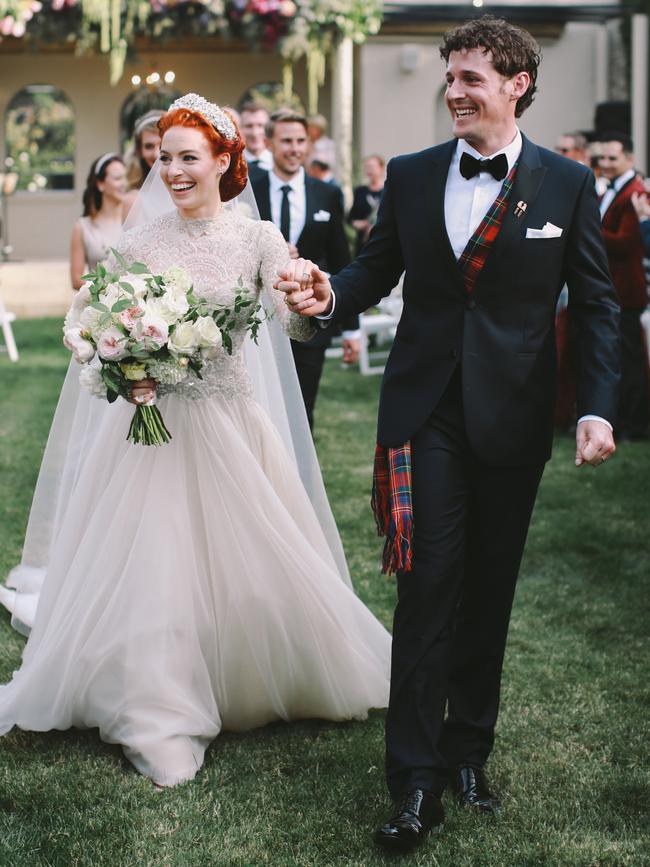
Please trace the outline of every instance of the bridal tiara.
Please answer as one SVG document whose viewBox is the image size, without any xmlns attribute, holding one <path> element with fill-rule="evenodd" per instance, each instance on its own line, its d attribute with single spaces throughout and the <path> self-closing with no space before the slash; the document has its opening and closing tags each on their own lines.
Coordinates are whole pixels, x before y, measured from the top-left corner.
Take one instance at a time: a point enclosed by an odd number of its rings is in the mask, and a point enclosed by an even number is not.
<svg viewBox="0 0 650 867">
<path fill-rule="evenodd" d="M 195 93 L 189 93 L 174 101 L 170 106 L 168 110 L 185 109 L 200 113 L 228 140 L 233 140 L 237 138 L 237 130 L 233 122 L 228 116 L 218 105 L 209 102 L 201 96 Z"/>
</svg>

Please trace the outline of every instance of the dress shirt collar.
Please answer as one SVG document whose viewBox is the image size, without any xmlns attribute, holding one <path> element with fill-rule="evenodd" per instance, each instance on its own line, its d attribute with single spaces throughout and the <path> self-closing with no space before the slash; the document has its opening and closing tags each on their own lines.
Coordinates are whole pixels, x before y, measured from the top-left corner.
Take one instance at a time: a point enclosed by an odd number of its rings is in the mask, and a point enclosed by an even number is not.
<svg viewBox="0 0 650 867">
<path fill-rule="evenodd" d="M 463 139 L 458 139 L 458 142 L 455 155 L 455 161 L 460 161 L 461 154 L 465 152 L 477 159 L 490 159 L 502 153 L 506 155 L 508 166 L 508 171 L 511 170 L 520 155 L 522 147 L 522 136 L 518 127 L 513 141 L 505 147 L 487 156 L 480 153 L 467 142 Z"/>
<path fill-rule="evenodd" d="M 281 190 L 282 186 L 289 185 L 294 191 L 298 191 L 302 185 L 304 188 L 305 178 L 304 168 L 302 166 L 290 181 L 279 178 L 274 169 L 269 173 L 271 193 L 275 193 Z"/>
<path fill-rule="evenodd" d="M 635 169 L 629 169 L 629 170 L 616 178 L 614 180 L 611 185 L 611 189 L 616 193 L 629 181 L 633 179 L 635 175 Z"/>
</svg>

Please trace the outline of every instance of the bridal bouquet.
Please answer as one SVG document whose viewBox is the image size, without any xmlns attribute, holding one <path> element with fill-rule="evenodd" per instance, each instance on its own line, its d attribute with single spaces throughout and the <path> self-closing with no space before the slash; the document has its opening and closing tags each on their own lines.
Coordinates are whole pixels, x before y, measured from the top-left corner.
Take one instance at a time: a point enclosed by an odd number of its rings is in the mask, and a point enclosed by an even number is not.
<svg viewBox="0 0 650 867">
<path fill-rule="evenodd" d="M 114 249 L 116 268 L 111 272 L 101 263 L 95 271 L 86 275 L 79 297 L 67 315 L 64 325 L 64 344 L 83 367 L 79 381 L 94 394 L 111 402 L 130 396 L 133 383 L 149 377 L 164 385 L 176 385 L 186 379 L 191 371 L 200 378 L 203 364 L 224 352 L 232 354 L 231 330 L 244 324 L 255 342 L 263 319 L 261 306 L 239 279 L 232 306 L 212 304 L 195 294 L 189 275 L 181 267 L 171 267 L 162 275 L 153 275 L 144 263 L 129 263 Z M 127 437 L 131 442 L 147 445 L 161 445 L 170 441 L 171 436 L 157 407 L 151 403 L 136 407 Z"/>
</svg>

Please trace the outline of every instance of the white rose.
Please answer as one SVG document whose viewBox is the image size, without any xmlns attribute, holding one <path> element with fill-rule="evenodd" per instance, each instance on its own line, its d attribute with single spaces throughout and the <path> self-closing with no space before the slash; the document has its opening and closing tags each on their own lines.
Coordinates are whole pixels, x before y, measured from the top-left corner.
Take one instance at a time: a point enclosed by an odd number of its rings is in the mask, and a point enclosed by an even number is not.
<svg viewBox="0 0 650 867">
<path fill-rule="evenodd" d="M 105 399 L 107 395 L 107 389 L 102 379 L 100 370 L 92 365 L 85 365 L 80 372 L 79 380 L 81 385 L 89 391 L 93 396 Z"/>
<path fill-rule="evenodd" d="M 163 296 L 147 301 L 145 305 L 148 312 L 165 320 L 168 325 L 173 325 L 183 318 L 189 309 L 189 305 L 185 296 L 181 295 L 176 296 L 167 291 Z"/>
<path fill-rule="evenodd" d="M 176 266 L 172 266 L 162 275 L 164 280 L 166 289 L 176 295 L 186 295 L 192 286 L 192 282 L 190 277 L 186 271 L 180 267 Z"/>
<path fill-rule="evenodd" d="M 217 349 L 221 347 L 223 341 L 221 332 L 211 316 L 202 316 L 197 318 L 194 324 L 199 336 L 200 344 L 201 348 L 213 348 Z"/>
<path fill-rule="evenodd" d="M 79 318 L 81 328 L 89 333 L 96 342 L 105 328 L 110 326 L 111 322 L 110 317 L 93 307 L 89 306 L 84 308 Z M 102 328 L 101 321 L 104 318 L 104 325 Z"/>
<path fill-rule="evenodd" d="M 110 327 L 103 332 L 97 343 L 97 351 L 100 356 L 106 360 L 111 361 L 118 360 L 124 357 L 128 354 L 126 347 L 126 337 L 120 330 L 115 327 Z"/>
<path fill-rule="evenodd" d="M 149 286 L 147 284 L 146 279 L 152 276 L 148 274 L 137 275 L 127 274 L 122 278 L 123 282 L 128 284 L 133 288 L 136 300 L 140 301 L 146 297 L 150 290 Z"/>
<path fill-rule="evenodd" d="M 168 347 L 171 353 L 175 355 L 193 355 L 198 347 L 200 341 L 200 337 L 197 330 L 191 322 L 183 322 L 176 326 L 169 338 Z"/>
<path fill-rule="evenodd" d="M 122 298 L 126 297 L 117 283 L 110 283 L 98 295 L 98 300 L 107 307 L 109 311 L 112 309 L 113 304 Z"/>
<path fill-rule="evenodd" d="M 64 344 L 73 354 L 78 363 L 84 364 L 90 361 L 95 355 L 95 349 L 92 343 L 82 335 L 82 329 L 78 327 L 72 327 L 64 330 Z"/>
</svg>

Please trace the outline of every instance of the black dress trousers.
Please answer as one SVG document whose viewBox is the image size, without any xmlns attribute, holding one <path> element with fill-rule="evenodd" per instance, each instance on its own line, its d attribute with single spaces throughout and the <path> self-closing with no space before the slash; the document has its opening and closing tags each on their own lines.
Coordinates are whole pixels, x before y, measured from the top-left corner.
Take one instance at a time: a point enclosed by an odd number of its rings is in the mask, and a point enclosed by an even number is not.
<svg viewBox="0 0 650 867">
<path fill-rule="evenodd" d="M 491 751 L 498 711 L 501 673 L 514 590 L 532 511 L 544 464 L 516 467 L 493 467 L 479 461 L 468 446 L 463 413 L 461 371 L 457 368 L 439 404 L 423 428 L 412 438 L 414 530 L 413 569 L 397 575 L 398 601 L 394 617 L 391 692 L 386 724 L 386 767 L 388 788 L 395 799 L 406 789 L 420 787 L 440 794 L 446 785 L 450 766 L 463 762 L 482 767 Z"/>
</svg>

